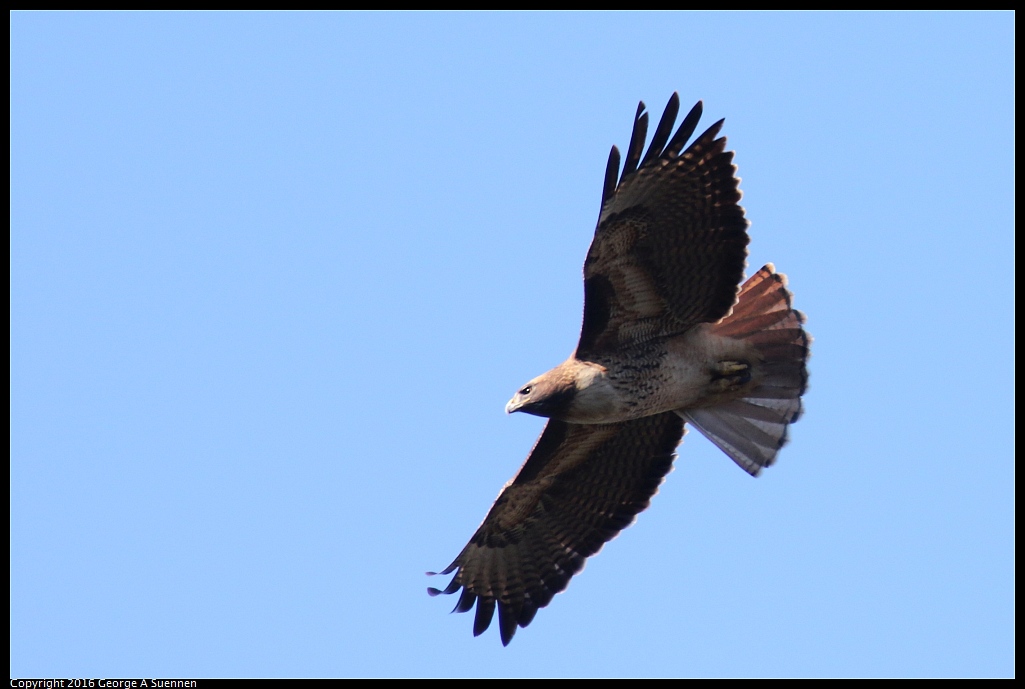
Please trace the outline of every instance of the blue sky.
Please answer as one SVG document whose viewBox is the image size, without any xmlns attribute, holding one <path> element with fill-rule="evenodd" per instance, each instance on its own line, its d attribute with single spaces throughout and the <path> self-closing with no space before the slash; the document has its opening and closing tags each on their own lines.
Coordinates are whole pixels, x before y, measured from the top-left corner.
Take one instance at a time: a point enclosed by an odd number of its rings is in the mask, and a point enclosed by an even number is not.
<svg viewBox="0 0 1025 689">
<path fill-rule="evenodd" d="M 14 13 L 11 17 L 11 676 L 1009 676 L 1014 674 L 1014 14 L 159 14 Z M 702 98 L 705 127 L 721 117 L 739 168 L 752 240 L 749 271 L 771 260 L 785 274 L 815 338 L 806 411 L 776 465 L 754 481 L 696 432 L 687 434 L 674 470 L 651 506 L 504 649 L 495 629 L 475 640 L 470 615 L 448 615 L 454 600 L 428 598 L 424 572 L 448 566 L 529 451 L 543 420 L 502 411 L 517 386 L 563 360 L 576 344 L 582 307 L 580 268 L 595 225 L 608 147 L 627 144 L 638 99 L 658 113 L 675 90 L 686 107 Z"/>
</svg>

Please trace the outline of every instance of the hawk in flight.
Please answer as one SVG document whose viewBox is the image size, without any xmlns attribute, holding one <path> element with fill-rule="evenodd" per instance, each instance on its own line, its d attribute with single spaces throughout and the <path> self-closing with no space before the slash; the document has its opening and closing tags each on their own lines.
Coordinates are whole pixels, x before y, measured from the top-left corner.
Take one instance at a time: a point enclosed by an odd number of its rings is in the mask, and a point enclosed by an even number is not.
<svg viewBox="0 0 1025 689">
<path fill-rule="evenodd" d="M 596 231 L 584 264 L 584 316 L 578 347 L 568 360 L 522 386 L 505 408 L 550 419 L 526 461 L 501 493 L 465 548 L 442 574 L 456 573 L 446 589 L 428 588 L 431 595 L 460 593 L 454 611 L 467 612 L 477 603 L 473 632 L 477 636 L 489 627 L 497 607 L 501 641 L 508 645 L 518 627 L 526 627 L 593 555 L 645 510 L 670 468 L 688 422 L 752 476 L 773 463 L 786 438 L 788 425 L 798 419 L 806 386 L 810 338 L 802 327 L 804 316 L 793 308 L 785 277 L 768 264 L 741 285 L 749 239 L 732 152 L 726 152 L 721 119 L 685 148 L 701 116 L 702 102 L 693 107 L 673 134 L 680 99 L 673 93 L 645 153 L 648 119 L 644 103 L 639 104 L 622 171 L 619 150 L 611 148 Z"/>
</svg>

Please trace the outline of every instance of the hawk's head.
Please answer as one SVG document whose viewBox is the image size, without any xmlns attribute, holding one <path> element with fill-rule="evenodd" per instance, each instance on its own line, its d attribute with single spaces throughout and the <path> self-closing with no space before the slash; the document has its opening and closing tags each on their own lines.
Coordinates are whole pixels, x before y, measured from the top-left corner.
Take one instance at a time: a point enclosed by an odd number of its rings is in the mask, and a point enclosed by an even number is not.
<svg viewBox="0 0 1025 689">
<path fill-rule="evenodd" d="M 560 418 L 568 412 L 576 393 L 576 387 L 573 380 L 563 376 L 555 375 L 558 369 L 553 370 L 530 381 L 517 392 L 506 406 L 506 413 L 521 412 L 543 417 Z"/>
<path fill-rule="evenodd" d="M 580 361 L 572 357 L 561 365 L 530 381 L 517 392 L 506 406 L 507 413 L 520 411 L 539 416 L 575 423 L 590 423 L 601 422 L 601 418 L 609 413 L 615 402 L 610 396 L 612 392 L 605 381 L 605 368 L 593 363 Z"/>
</svg>

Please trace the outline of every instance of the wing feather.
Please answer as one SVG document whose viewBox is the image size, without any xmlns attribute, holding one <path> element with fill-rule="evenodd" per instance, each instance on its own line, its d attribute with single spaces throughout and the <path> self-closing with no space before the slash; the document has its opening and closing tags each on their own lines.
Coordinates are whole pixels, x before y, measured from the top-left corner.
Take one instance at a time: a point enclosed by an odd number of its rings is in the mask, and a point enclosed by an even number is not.
<svg viewBox="0 0 1025 689">
<path fill-rule="evenodd" d="M 446 572 L 456 571 L 453 580 L 443 591 L 428 589 L 432 595 L 461 591 L 455 612 L 467 612 L 476 600 L 474 635 L 480 635 L 490 624 L 497 606 L 502 644 L 508 644 L 517 628 L 530 624 L 539 608 L 545 607 L 555 594 L 565 589 L 573 575 L 582 569 L 587 559 L 632 522 L 638 513 L 645 509 L 672 465 L 674 451 L 683 434 L 683 419 L 671 412 L 619 424 L 579 425 L 550 420 L 520 472 L 503 490 L 479 528 Z"/>
<path fill-rule="evenodd" d="M 679 155 L 687 141 L 694 133 L 703 111 L 703 102 L 699 100 L 684 119 L 673 138 L 669 143 L 665 150 L 665 154 L 670 157 L 675 157 Z"/>
<path fill-rule="evenodd" d="M 603 207 L 607 200 L 613 196 L 617 187 L 617 181 L 619 172 L 620 154 L 617 147 L 614 144 L 611 149 L 607 164 L 605 181 L 603 190 L 602 203 Z"/>
<path fill-rule="evenodd" d="M 642 168 L 647 165 L 661 154 L 669 138 L 679 110 L 679 98 L 678 94 L 674 92 L 667 105 L 653 136 L 647 152 L 641 164 Z"/>
<path fill-rule="evenodd" d="M 641 101 L 638 106 L 635 116 L 635 120 L 623 170 L 622 178 L 625 178 L 636 170 L 640 159 L 646 137 L 648 120 L 645 104 Z"/>
<path fill-rule="evenodd" d="M 596 232 L 584 265 L 585 295 L 584 319 L 576 356 L 587 358 L 659 337 L 680 334 L 701 323 L 718 321 L 729 312 L 736 298 L 746 259 L 748 238 L 733 153 L 725 151 L 726 138 L 716 138 L 724 121 L 715 122 L 682 153 L 678 153 L 695 129 L 703 108 L 700 102 L 691 110 L 666 146 L 678 109 L 678 95 L 672 95 L 641 165 L 636 168 L 647 126 L 647 116 L 642 103 L 637 112 L 630 147 L 618 186 L 611 190 L 613 155 L 607 168 L 602 207 Z"/>
</svg>

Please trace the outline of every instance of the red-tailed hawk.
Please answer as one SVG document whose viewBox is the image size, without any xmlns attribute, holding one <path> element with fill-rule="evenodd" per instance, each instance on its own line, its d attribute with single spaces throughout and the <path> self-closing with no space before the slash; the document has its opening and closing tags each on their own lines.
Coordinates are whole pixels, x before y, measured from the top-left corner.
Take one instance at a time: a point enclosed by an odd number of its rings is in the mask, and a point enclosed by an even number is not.
<svg viewBox="0 0 1025 689">
<path fill-rule="evenodd" d="M 479 636 L 490 624 L 497 606 L 502 643 L 508 645 L 518 627 L 526 627 L 592 556 L 644 511 L 670 468 L 687 422 L 695 427 L 752 476 L 773 463 L 786 438 L 788 425 L 799 418 L 811 338 L 802 329 L 803 315 L 792 308 L 785 277 L 766 264 L 740 287 L 749 240 L 732 153 L 725 151 L 726 138 L 716 138 L 724 121 L 719 120 L 684 150 L 701 116 L 700 101 L 671 135 L 680 104 L 674 93 L 642 158 L 648 120 L 643 101 L 636 111 L 632 137 L 620 175 L 620 152 L 613 146 L 608 162 L 597 229 L 584 264 L 584 317 L 579 343 L 569 360 L 522 386 L 505 408 L 550 418 L 521 470 L 504 488 L 466 547 L 442 574 L 456 573 L 445 590 L 428 588 L 430 595 L 461 593 L 454 611 L 466 612 L 477 603 L 473 632 Z"/>
</svg>

